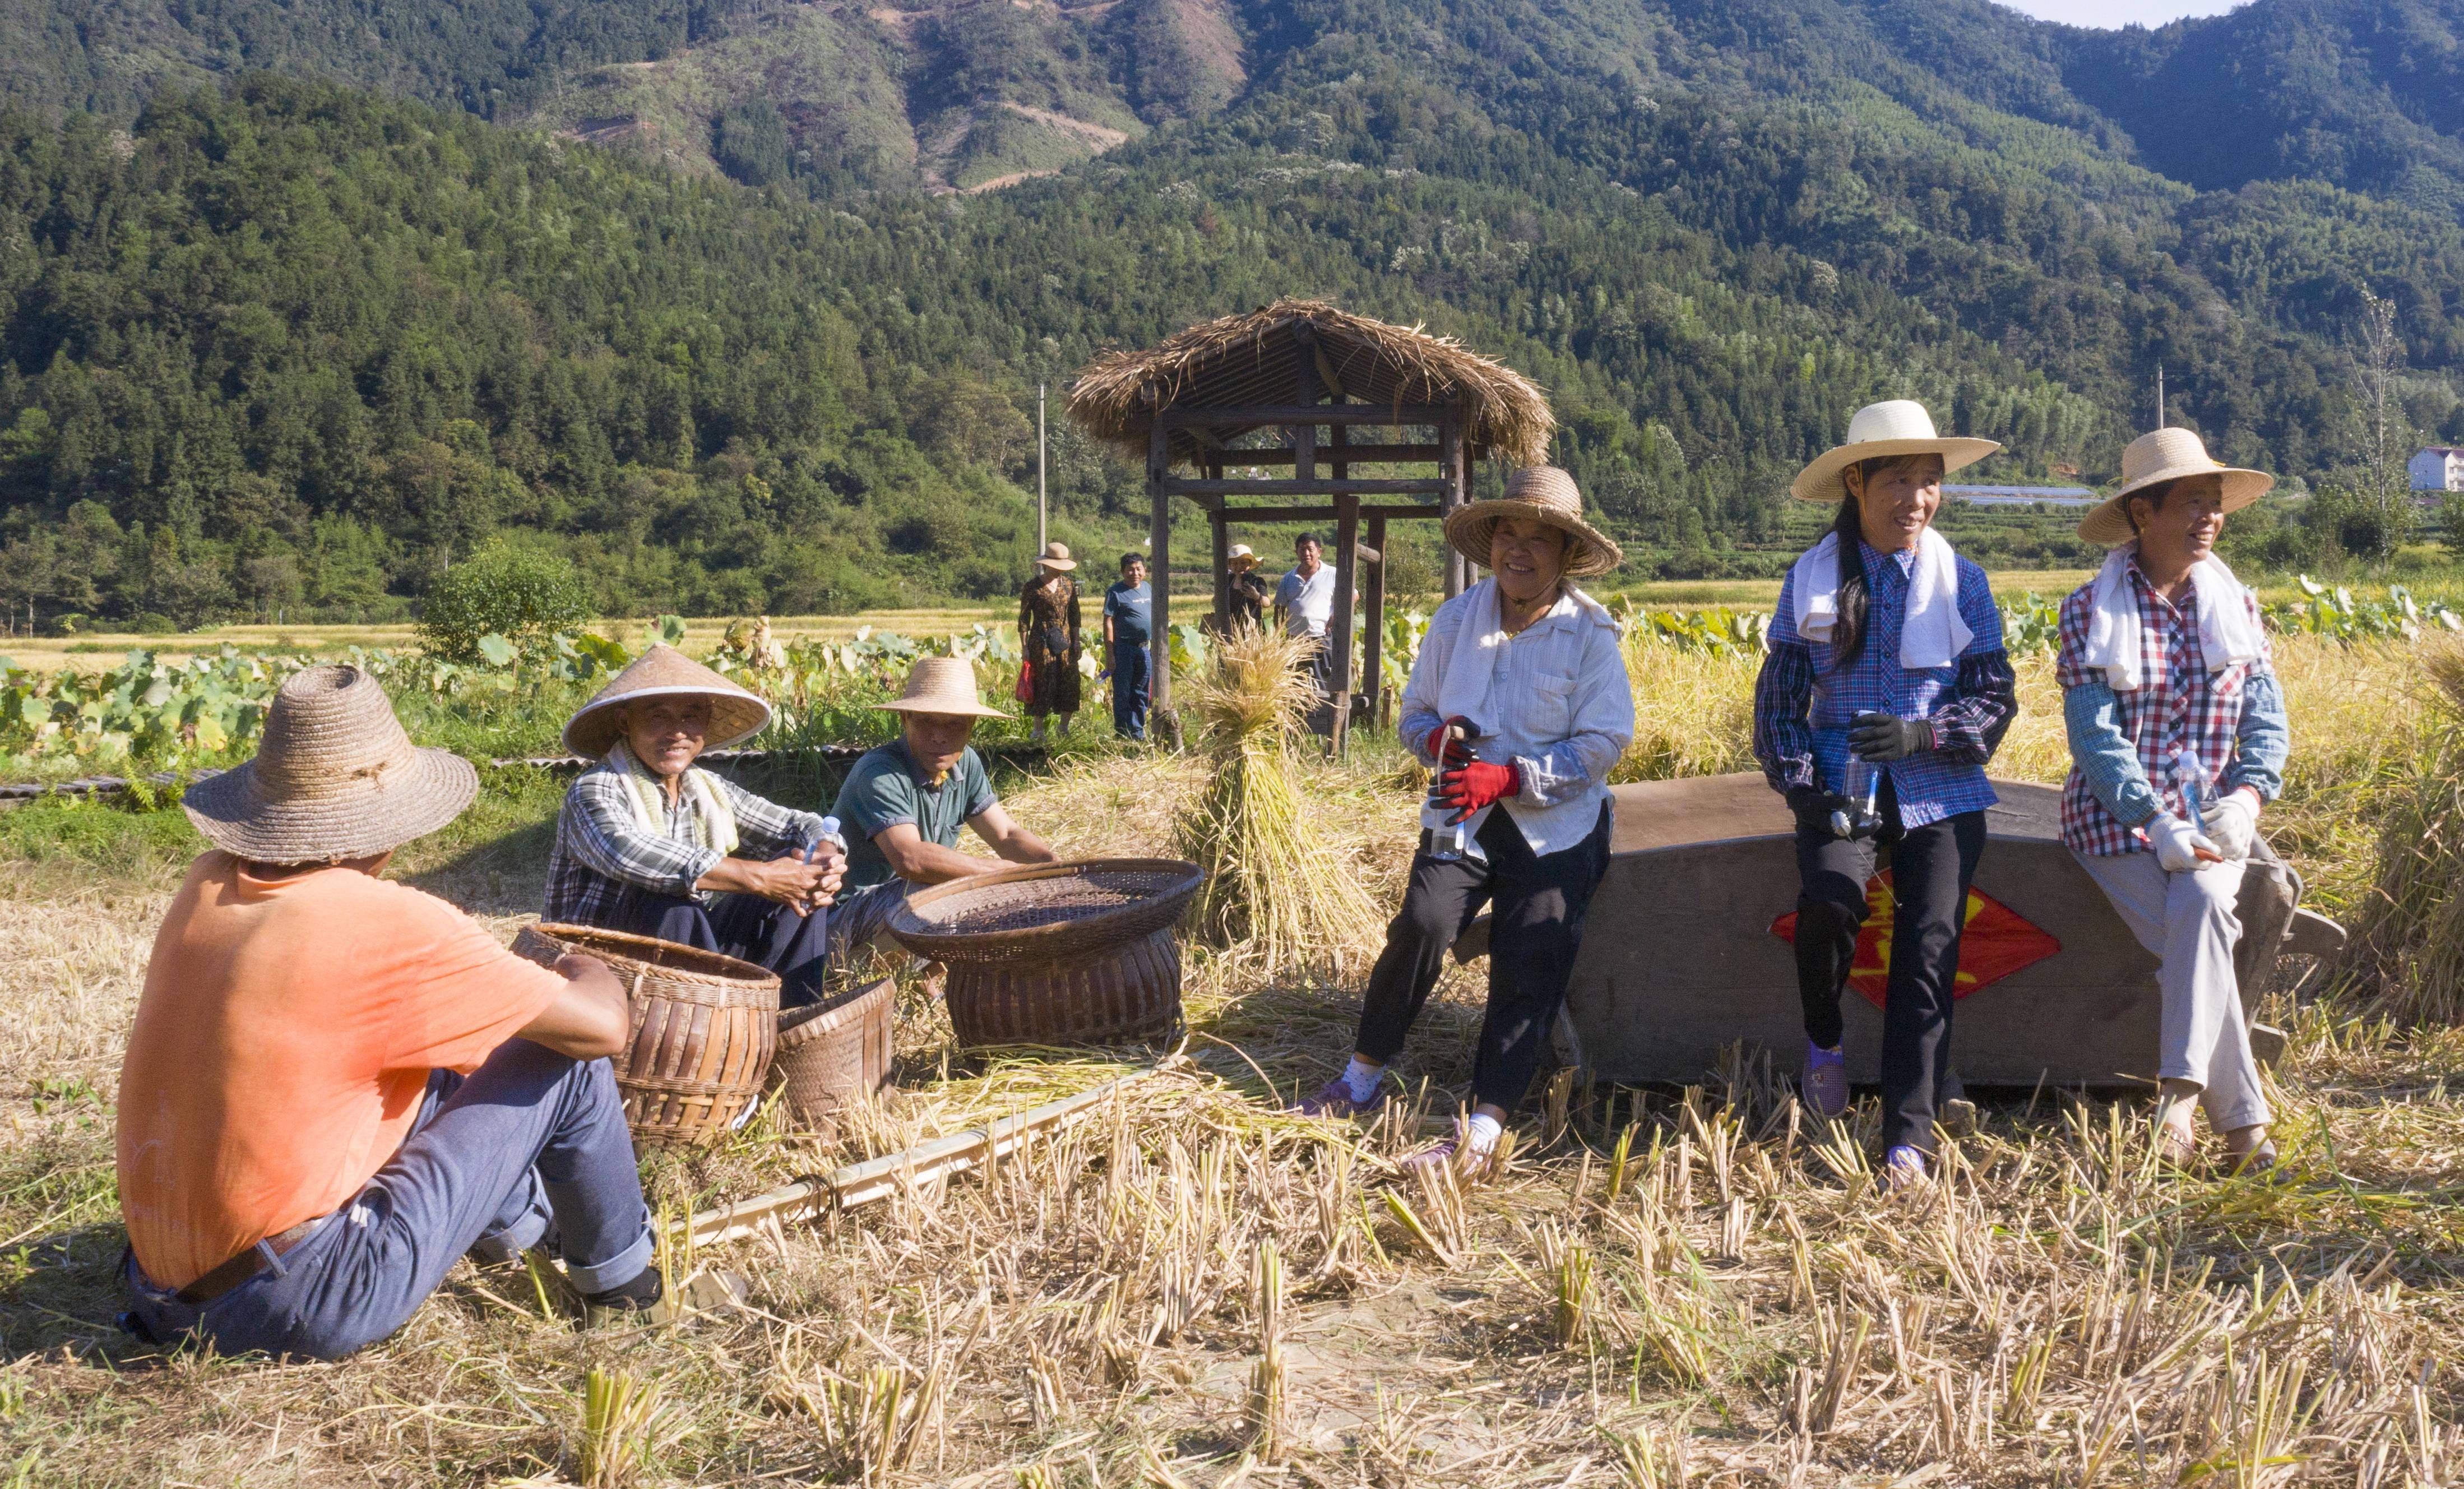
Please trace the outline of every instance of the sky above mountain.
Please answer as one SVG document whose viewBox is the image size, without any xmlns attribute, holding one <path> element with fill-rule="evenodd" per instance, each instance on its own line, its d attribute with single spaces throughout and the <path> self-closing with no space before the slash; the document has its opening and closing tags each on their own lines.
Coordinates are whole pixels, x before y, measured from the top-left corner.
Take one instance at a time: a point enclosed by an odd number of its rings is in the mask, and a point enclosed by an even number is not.
<svg viewBox="0 0 2464 1489">
<path fill-rule="evenodd" d="M 2115 29 L 2133 24 L 2154 27 L 2183 17 L 2219 15 L 2237 8 L 2248 0 L 2002 0 L 2013 8 L 2036 18 L 2093 28 Z"/>
</svg>

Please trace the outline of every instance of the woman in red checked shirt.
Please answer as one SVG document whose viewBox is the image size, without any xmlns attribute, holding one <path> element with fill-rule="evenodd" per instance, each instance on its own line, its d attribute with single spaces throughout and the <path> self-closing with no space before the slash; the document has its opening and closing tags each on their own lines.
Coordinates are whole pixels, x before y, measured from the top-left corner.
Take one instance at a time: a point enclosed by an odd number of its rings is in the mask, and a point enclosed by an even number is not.
<svg viewBox="0 0 2464 1489">
<path fill-rule="evenodd" d="M 1450 544 L 1492 575 L 1441 607 L 1432 620 L 1402 699 L 1400 734 L 1437 772 L 1402 905 L 1369 980 L 1353 1054 L 1342 1074 L 1293 1110 L 1309 1116 L 1351 1117 L 1373 1113 L 1387 1096 L 1383 1077 L 1440 974 L 1447 951 L 1485 905 L 1493 909 L 1487 1009 L 1474 1065 L 1470 1113 L 1453 1138 L 1414 1156 L 1413 1165 L 1487 1160 L 1534 1077 L 1540 1051 L 1562 1004 L 1580 942 L 1584 912 L 1607 867 L 1613 815 L 1606 777 L 1634 736 L 1633 700 L 1613 618 L 1569 580 L 1611 571 L 1622 559 L 1617 545 L 1583 520 L 1580 494 L 1565 471 L 1538 466 L 1514 472 L 1504 499 L 1471 502 L 1452 513 L 1444 528 Z"/>
</svg>

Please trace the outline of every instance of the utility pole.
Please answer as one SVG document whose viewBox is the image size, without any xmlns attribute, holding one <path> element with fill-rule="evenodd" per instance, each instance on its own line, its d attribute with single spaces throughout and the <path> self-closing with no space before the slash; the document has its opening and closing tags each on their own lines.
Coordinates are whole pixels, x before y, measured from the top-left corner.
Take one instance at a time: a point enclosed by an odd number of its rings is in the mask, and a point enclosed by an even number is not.
<svg viewBox="0 0 2464 1489">
<path fill-rule="evenodd" d="M 2156 371 L 2156 428 L 2161 429 L 2167 427 L 2166 411 L 2166 394 L 2164 367 L 2160 362 Z"/>
<path fill-rule="evenodd" d="M 1045 406 L 1046 385 L 1040 381 L 1038 399 L 1038 519 L 1037 552 L 1041 556 L 1047 544 L 1046 468 L 1046 422 Z"/>
</svg>

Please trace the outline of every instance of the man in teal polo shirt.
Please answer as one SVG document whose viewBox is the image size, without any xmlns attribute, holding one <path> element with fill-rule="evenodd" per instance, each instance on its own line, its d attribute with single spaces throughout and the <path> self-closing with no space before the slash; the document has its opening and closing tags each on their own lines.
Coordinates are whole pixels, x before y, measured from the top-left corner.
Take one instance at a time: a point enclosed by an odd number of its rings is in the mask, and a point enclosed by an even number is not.
<svg viewBox="0 0 2464 1489">
<path fill-rule="evenodd" d="M 880 939 L 888 920 L 912 888 L 991 871 L 1002 863 L 1050 863 L 1056 856 L 1048 845 L 1012 819 L 995 796 L 981 758 L 968 744 L 977 719 L 1007 717 L 980 703 L 972 664 L 962 657 L 926 657 L 915 663 L 901 698 L 875 707 L 901 715 L 901 737 L 862 756 L 843 787 L 833 809 L 848 838 L 847 874 L 828 925 L 832 962 Z M 970 827 L 1000 857 L 990 860 L 957 851 L 961 825 Z"/>
</svg>

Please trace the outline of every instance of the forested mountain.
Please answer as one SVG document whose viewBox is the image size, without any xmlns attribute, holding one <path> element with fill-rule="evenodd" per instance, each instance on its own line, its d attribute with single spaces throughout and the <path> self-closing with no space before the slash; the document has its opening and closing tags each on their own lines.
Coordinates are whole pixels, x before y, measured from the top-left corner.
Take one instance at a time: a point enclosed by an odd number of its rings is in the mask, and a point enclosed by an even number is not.
<svg viewBox="0 0 2464 1489">
<path fill-rule="evenodd" d="M 1706 573 L 1768 567 L 1784 476 L 1872 396 L 1922 395 L 1953 426 L 2010 444 L 1987 477 L 2107 476 L 2165 367 L 2174 412 L 2229 457 L 2324 479 L 2365 456 L 2351 350 L 2366 290 L 2395 302 L 2405 360 L 2395 413 L 2421 433 L 2464 439 L 2463 163 L 2446 76 L 2464 0 L 2263 0 L 2219 20 L 2102 35 L 2040 25 L 1977 0 L 967 0 L 901 9 L 668 0 L 419 8 L 380 0 L 0 1 L 1 81 L 21 103 L 0 127 L 0 600 L 46 613 L 379 612 L 408 603 L 448 561 L 507 537 L 571 553 L 611 609 L 803 610 L 1003 589 L 1025 566 L 1034 382 L 1199 318 L 1300 292 L 1462 336 L 1542 380 L 1567 424 L 1558 453 L 1636 548 L 1638 572 Z M 1055 487 L 1069 534 L 1126 533 L 1134 476 L 1061 432 Z M 187 85 L 245 66 L 296 76 Z"/>
</svg>

